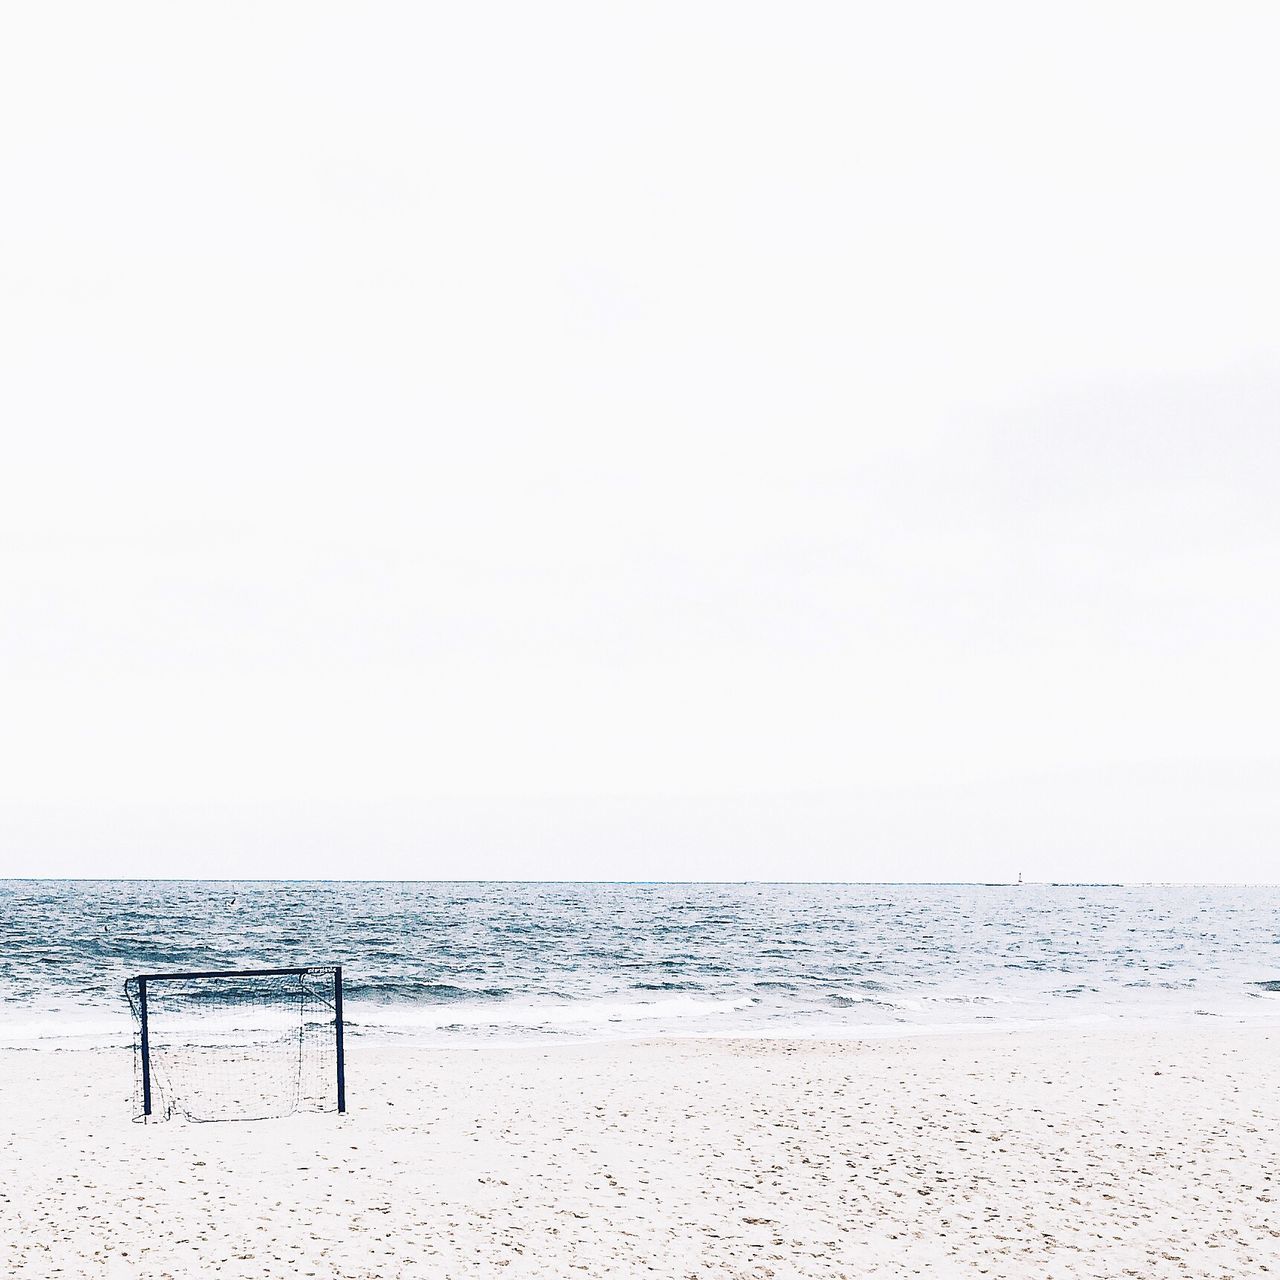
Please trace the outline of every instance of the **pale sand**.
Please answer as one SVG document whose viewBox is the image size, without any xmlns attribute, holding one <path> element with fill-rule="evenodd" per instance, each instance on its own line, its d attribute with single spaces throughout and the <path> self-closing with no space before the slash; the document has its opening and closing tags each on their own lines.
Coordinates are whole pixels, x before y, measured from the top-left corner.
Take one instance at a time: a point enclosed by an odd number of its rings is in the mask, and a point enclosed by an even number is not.
<svg viewBox="0 0 1280 1280">
<path fill-rule="evenodd" d="M 128 1118 L 132 1060 L 124 1052 L 0 1052 L 0 1275 L 21 1277 L 172 1276 L 375 1278 L 448 1276 L 841 1277 L 845 1276 L 1256 1277 L 1280 1269 L 1280 1032 L 1200 1029 L 1190 1032 L 1007 1034 L 856 1044 L 692 1040 L 550 1048 L 392 1051 L 351 1045 L 351 1114 L 254 1123 L 133 1125 Z"/>
</svg>

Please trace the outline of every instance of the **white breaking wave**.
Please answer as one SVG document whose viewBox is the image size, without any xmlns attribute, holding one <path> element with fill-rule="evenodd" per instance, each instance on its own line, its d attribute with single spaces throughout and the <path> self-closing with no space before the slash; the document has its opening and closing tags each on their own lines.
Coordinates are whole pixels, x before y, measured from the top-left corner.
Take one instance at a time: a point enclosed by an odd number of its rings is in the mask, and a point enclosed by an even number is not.
<svg viewBox="0 0 1280 1280">
<path fill-rule="evenodd" d="M 670 999 L 627 1002 L 589 999 L 553 1004 L 492 1001 L 433 1004 L 361 1005 L 351 1018 L 358 1028 L 404 1030 L 415 1028 L 444 1029 L 450 1027 L 510 1027 L 533 1028 L 615 1024 L 716 1017 L 745 1010 L 753 1004 L 751 999 L 711 1000 L 676 995 Z"/>
</svg>

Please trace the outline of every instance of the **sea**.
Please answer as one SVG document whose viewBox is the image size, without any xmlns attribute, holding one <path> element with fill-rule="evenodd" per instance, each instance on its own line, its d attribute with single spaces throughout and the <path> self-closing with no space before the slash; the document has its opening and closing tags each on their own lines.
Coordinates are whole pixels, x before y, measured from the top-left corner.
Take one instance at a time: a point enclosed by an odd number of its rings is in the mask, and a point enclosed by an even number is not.
<svg viewBox="0 0 1280 1280">
<path fill-rule="evenodd" d="M 0 1045 L 23 1048 L 130 1044 L 134 1028 L 123 985 L 132 974 L 341 963 L 349 1037 L 419 1046 L 544 1044 L 668 1036 L 863 1038 L 1044 1028 L 1096 1028 L 1189 1023 L 1280 1024 L 1280 888 L 1017 885 L 116 881 L 0 880 Z"/>
</svg>

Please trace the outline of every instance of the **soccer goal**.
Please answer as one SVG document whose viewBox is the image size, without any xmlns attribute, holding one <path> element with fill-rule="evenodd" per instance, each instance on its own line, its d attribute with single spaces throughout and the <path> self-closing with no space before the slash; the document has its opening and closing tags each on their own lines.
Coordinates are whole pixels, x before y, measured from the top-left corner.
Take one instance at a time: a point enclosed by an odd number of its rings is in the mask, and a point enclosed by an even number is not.
<svg viewBox="0 0 1280 1280">
<path fill-rule="evenodd" d="M 193 1121 L 273 1118 L 301 1111 L 346 1111 L 342 966 L 317 967 L 147 974 L 128 979 L 125 986 L 135 1025 L 135 1119 L 166 1119 L 178 1113 Z"/>
</svg>

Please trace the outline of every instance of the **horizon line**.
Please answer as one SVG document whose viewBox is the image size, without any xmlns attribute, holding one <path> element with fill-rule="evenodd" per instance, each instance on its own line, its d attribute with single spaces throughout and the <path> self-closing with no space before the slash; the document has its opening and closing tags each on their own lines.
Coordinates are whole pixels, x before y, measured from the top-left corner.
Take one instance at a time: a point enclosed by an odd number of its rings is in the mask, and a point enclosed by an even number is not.
<svg viewBox="0 0 1280 1280">
<path fill-rule="evenodd" d="M 491 885 L 510 884 L 533 885 L 630 885 L 634 886 L 711 885 L 913 887 L 1198 888 L 1278 888 L 1280 882 L 1149 880 L 1117 881 L 1076 880 L 924 880 L 740 879 L 546 878 L 361 877 L 179 876 L 112 876 L 0 876 L 0 883 L 160 883 L 255 884 L 394 884 Z"/>
</svg>

